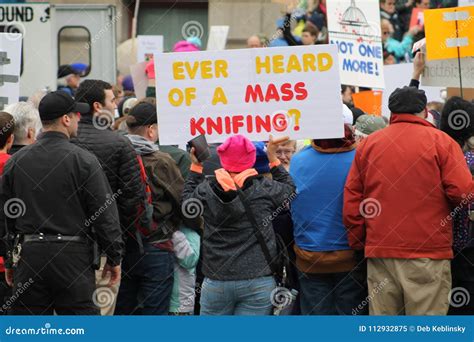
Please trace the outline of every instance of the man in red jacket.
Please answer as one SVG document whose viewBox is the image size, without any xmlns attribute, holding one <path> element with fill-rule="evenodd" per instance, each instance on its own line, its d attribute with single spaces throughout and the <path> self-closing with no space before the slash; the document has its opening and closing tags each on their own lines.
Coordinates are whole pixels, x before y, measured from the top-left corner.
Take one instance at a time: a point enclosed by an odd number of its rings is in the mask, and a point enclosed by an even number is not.
<svg viewBox="0 0 474 342">
<path fill-rule="evenodd" d="M 389 99 L 389 107 L 392 113 L 390 126 L 367 137 L 359 146 L 345 186 L 344 197 L 344 223 L 348 230 L 349 244 L 356 250 L 364 249 L 368 264 L 369 309 L 371 315 L 445 315 L 448 311 L 451 286 L 450 260 L 453 256 L 452 247 L 452 214 L 456 207 L 473 197 L 473 181 L 459 145 L 447 135 L 425 120 L 427 113 L 425 92 L 412 87 L 405 87 L 394 90 Z"/>
</svg>

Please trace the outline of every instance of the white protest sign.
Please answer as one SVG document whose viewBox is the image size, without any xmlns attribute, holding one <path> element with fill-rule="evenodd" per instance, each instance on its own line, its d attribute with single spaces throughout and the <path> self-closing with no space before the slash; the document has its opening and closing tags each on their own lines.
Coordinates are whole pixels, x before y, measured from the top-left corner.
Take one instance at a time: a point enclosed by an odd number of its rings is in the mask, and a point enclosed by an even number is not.
<svg viewBox="0 0 474 342">
<path fill-rule="evenodd" d="M 457 58 L 451 59 L 444 59 L 426 60 L 425 68 L 421 80 L 421 84 L 425 86 L 440 87 L 452 87 L 456 88 L 460 87 L 460 83 L 459 64 L 461 67 L 461 71 L 463 88 L 474 88 L 474 57 L 465 57 L 458 60 Z M 425 54 L 426 54 L 426 39 L 421 39 L 413 45 L 412 51 L 413 53 L 419 50 Z"/>
<path fill-rule="evenodd" d="M 470 6 L 474 6 L 474 0 L 458 0 L 458 7 Z"/>
<path fill-rule="evenodd" d="M 146 90 L 148 86 L 149 81 L 145 71 L 147 63 L 146 61 L 130 66 L 130 71 L 134 87 L 135 96 L 139 99 L 146 97 Z"/>
<path fill-rule="evenodd" d="M 341 72 L 341 82 L 344 84 L 382 89 L 384 87 L 383 68 L 383 53 L 381 39 L 379 0 L 333 0 L 327 2 L 328 26 L 330 44 L 337 44 L 339 51 L 339 64 Z"/>
<path fill-rule="evenodd" d="M 137 63 L 150 60 L 154 53 L 159 53 L 163 52 L 163 36 L 153 35 L 138 35 L 137 38 L 138 45 L 137 48 Z"/>
<path fill-rule="evenodd" d="M 427 61 L 421 82 L 423 85 L 432 86 L 452 87 L 459 88 L 460 86 L 460 79 L 458 59 L 444 59 L 442 60 L 437 60 Z M 462 81 L 463 88 L 474 88 L 474 57 L 460 58 Z"/>
<path fill-rule="evenodd" d="M 383 91 L 382 100 L 382 115 L 390 118 L 390 111 L 388 108 L 388 100 L 391 93 L 397 88 L 409 85 L 411 76 L 413 71 L 413 63 L 400 63 L 402 64 L 386 65 L 384 66 L 385 88 Z M 426 94 L 428 102 L 433 101 L 438 101 L 442 102 L 444 101 L 441 96 L 441 91 L 445 90 L 445 87 L 441 87 L 421 86 L 420 89 L 424 90 Z"/>
<path fill-rule="evenodd" d="M 224 50 L 226 46 L 229 29 L 229 26 L 211 26 L 210 29 L 208 41 L 207 46 L 207 50 Z"/>
<path fill-rule="evenodd" d="M 22 40 L 22 35 L 18 33 L 0 33 L 0 110 L 3 110 L 7 104 L 18 102 L 20 91 L 20 81 L 19 83 Z"/>
<path fill-rule="evenodd" d="M 247 49 L 204 52 L 155 54 L 157 110 L 158 114 L 160 143 L 165 145 L 174 144 L 181 144 L 200 134 L 205 134 L 209 143 L 223 142 L 227 137 L 237 134 L 242 134 L 255 141 L 268 140 L 269 133 L 277 136 L 288 135 L 293 139 L 310 138 L 336 138 L 344 136 L 337 51 L 336 45 L 314 45 L 297 47 Z"/>
</svg>

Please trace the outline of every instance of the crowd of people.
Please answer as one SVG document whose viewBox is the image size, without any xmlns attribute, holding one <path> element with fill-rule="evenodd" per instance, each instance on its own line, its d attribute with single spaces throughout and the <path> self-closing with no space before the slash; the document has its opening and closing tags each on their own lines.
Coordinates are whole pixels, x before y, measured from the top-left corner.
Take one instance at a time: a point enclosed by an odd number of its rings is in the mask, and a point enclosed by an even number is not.
<svg viewBox="0 0 474 342">
<path fill-rule="evenodd" d="M 0 114 L 0 231 L 1 313 L 17 315 L 76 314 L 89 315 L 268 315 L 286 308 L 285 315 L 437 315 L 474 313 L 474 243 L 470 208 L 474 193 L 474 103 L 456 96 L 447 100 L 445 104 L 429 102 L 419 82 L 424 66 L 424 55 L 419 51 L 413 58 L 413 75 L 407 75 L 407 86 L 395 90 L 389 97 L 390 119 L 361 111 L 352 101 L 353 86 L 341 86 L 342 114 L 335 108 L 333 114 L 343 116 L 344 138 L 296 140 L 270 136 L 267 141 L 251 141 L 243 135 L 233 135 L 220 144 L 208 145 L 209 158 L 203 158 L 194 147 L 187 150 L 160 144 L 154 84 L 154 62 L 150 60 L 146 69 L 149 82 L 145 98 L 136 98 L 129 76 L 114 85 L 101 80 L 82 80 L 79 66 L 67 65 L 60 67 L 58 91 L 34 93 L 28 100 L 9 105 Z M 430 7 L 427 0 L 404 1 L 381 0 L 381 7 L 385 54 L 397 62 L 410 57 L 411 45 L 419 32 L 406 28 L 412 7 Z M 248 46 L 258 48 L 282 39 L 288 45 L 326 43 L 327 39 L 325 0 L 308 14 L 299 7 L 282 20 L 281 35 L 267 43 L 257 36 L 249 37 Z M 195 37 L 177 43 L 172 51 L 199 51 L 201 42 Z M 460 305 L 452 299 L 457 288 L 468 294 L 468 301 Z M 297 12 L 301 38 L 288 24 Z"/>
<path fill-rule="evenodd" d="M 380 0 L 380 33 L 383 50 L 383 56 L 384 64 L 394 64 L 412 61 L 413 56 L 412 51 L 413 44 L 425 37 L 423 15 L 418 13 L 426 9 L 456 7 L 457 0 L 436 1 L 432 0 Z M 323 44 L 329 43 L 328 24 L 326 0 L 316 0 L 311 8 L 306 1 L 297 1 L 292 5 L 287 7 L 287 13 L 284 18 L 277 20 L 277 31 L 271 38 L 261 34 L 249 37 L 247 44 L 248 48 L 304 45 Z M 413 13 L 416 17 L 412 20 Z M 374 29 L 373 34 L 377 33 Z M 369 20 L 372 18 L 363 18 Z"/>
<path fill-rule="evenodd" d="M 0 159 L 3 250 L 5 279 L 2 283 L 3 313 L 17 314 L 96 314 L 139 315 L 268 315 L 280 304 L 274 294 L 281 284 L 272 263 L 284 249 L 289 261 L 285 272 L 291 287 L 286 303 L 291 314 L 363 315 L 368 314 L 420 314 L 473 313 L 472 302 L 459 307 L 450 302 L 450 290 L 461 287 L 472 294 L 474 290 L 472 277 L 473 247 L 469 208 L 473 195 L 472 165 L 474 128 L 474 104 L 458 97 L 449 98 L 436 121 L 430 114 L 425 91 L 417 89 L 425 61 L 421 52 L 415 58 L 413 77 L 408 86 L 394 90 L 389 99 L 390 121 L 343 105 L 344 137 L 339 139 L 292 140 L 271 137 L 265 142 L 252 142 L 240 134 L 231 137 L 221 144 L 210 144 L 210 158 L 201 162 L 192 147 L 189 153 L 174 146 L 160 146 L 155 98 L 126 96 L 119 100 L 112 85 L 100 80 L 84 80 L 74 92 L 74 98 L 63 90 L 33 96 L 30 101 L 13 104 L 0 113 Z M 464 127 L 453 127 L 453 114 L 468 115 Z M 341 89 L 341 101 L 350 105 L 350 90 Z M 113 120 L 117 106 L 121 119 Z"/>
</svg>

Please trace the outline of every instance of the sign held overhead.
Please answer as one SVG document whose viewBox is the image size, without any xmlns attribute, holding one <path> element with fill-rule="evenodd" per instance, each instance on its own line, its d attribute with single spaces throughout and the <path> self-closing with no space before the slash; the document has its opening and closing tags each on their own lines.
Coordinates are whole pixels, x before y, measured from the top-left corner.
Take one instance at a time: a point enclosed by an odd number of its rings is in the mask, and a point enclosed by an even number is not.
<svg viewBox="0 0 474 342">
<path fill-rule="evenodd" d="M 186 53 L 168 53 L 155 55 L 157 105 L 160 135 L 160 144 L 181 144 L 200 134 L 205 134 L 209 142 L 220 142 L 235 134 L 243 134 L 253 140 L 267 140 L 269 134 L 287 134 L 294 138 L 335 138 L 343 136 L 343 121 L 336 45 L 318 45 L 275 49 L 268 48 Z"/>
</svg>

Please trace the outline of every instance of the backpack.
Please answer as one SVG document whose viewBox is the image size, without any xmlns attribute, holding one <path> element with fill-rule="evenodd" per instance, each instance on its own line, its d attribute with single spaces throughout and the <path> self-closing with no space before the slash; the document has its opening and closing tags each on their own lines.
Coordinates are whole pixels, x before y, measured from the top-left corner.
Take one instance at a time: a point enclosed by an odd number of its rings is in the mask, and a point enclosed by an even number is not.
<svg viewBox="0 0 474 342">
<path fill-rule="evenodd" d="M 140 179 L 143 186 L 143 195 L 141 200 L 137 207 L 135 214 L 133 231 L 128 232 L 131 237 L 135 239 L 138 244 L 141 253 L 143 254 L 143 241 L 146 241 L 151 235 L 157 231 L 158 225 L 153 219 L 153 209 L 151 188 L 148 181 L 148 177 L 146 173 L 142 158 L 139 154 L 137 157 L 140 169 Z"/>
</svg>

